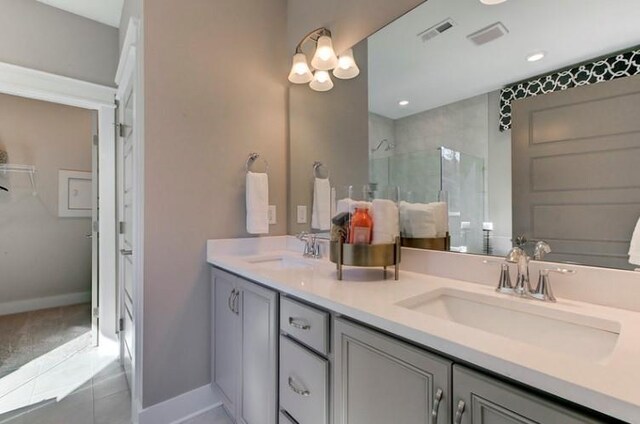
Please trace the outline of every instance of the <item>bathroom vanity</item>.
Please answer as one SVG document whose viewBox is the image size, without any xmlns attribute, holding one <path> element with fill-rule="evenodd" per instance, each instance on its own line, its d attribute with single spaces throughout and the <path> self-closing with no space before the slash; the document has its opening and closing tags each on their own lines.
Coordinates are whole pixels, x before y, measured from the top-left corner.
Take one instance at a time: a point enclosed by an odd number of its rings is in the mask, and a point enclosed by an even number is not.
<svg viewBox="0 0 640 424">
<path fill-rule="evenodd" d="M 293 236 L 258 239 L 209 241 L 208 261 L 211 265 L 213 313 L 212 382 L 223 394 L 225 408 L 238 422 L 285 423 L 502 423 L 565 423 L 640 422 L 640 369 L 636 362 L 640 349 L 636 336 L 640 327 L 640 313 L 561 298 L 554 304 L 496 294 L 494 281 L 479 284 L 414 272 L 411 258 L 399 281 L 382 280 L 379 270 L 347 269 L 350 281 L 336 281 L 336 267 L 325 259 L 303 259 L 299 243 Z M 403 255 L 431 255 L 435 253 L 404 248 Z"/>
</svg>

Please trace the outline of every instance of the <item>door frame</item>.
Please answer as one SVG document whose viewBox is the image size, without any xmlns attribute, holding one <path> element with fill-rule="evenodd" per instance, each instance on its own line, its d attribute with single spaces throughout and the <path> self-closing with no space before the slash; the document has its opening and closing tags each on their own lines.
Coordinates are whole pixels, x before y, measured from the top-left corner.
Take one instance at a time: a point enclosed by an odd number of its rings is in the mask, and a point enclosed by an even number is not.
<svg viewBox="0 0 640 424">
<path fill-rule="evenodd" d="M 144 158 L 144 135 L 143 58 L 141 49 L 137 48 L 141 41 L 141 23 L 139 19 L 131 17 L 128 23 L 124 41 L 121 49 L 119 62 L 115 79 L 118 88 L 116 92 L 116 99 L 120 101 L 126 93 L 128 85 L 132 85 L 134 98 L 132 151 L 133 165 L 132 182 L 134 193 L 132 220 L 133 230 L 133 245 L 134 253 L 132 257 L 133 267 L 133 310 L 134 322 L 133 337 L 134 355 L 132 367 L 133 384 L 131 388 L 132 423 L 138 423 L 138 412 L 142 411 L 143 345 L 143 329 L 144 281 L 143 277 L 144 269 Z M 117 256 L 118 239 L 116 234 L 115 245 Z M 117 197 L 117 183 L 114 187 Z"/>
<path fill-rule="evenodd" d="M 0 62 L 0 93 L 97 111 L 98 115 L 98 142 L 99 158 L 98 167 L 101 171 L 98 176 L 99 202 L 98 230 L 100 234 L 99 241 L 99 261 L 102 265 L 99 269 L 98 280 L 99 324 L 98 340 L 101 347 L 112 348 L 116 347 L 115 304 L 115 230 L 115 149 L 114 105 L 115 88 L 11 64 Z"/>
</svg>

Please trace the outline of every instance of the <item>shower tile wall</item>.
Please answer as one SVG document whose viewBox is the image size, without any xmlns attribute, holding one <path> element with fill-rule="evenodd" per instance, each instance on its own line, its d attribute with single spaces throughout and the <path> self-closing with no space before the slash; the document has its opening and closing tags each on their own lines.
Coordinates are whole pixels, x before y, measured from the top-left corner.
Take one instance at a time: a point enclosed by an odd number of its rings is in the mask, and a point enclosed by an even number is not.
<svg viewBox="0 0 640 424">
<path fill-rule="evenodd" d="M 468 245 L 469 251 L 481 251 L 482 222 L 487 216 L 487 176 L 485 170 L 489 146 L 489 95 L 485 94 L 395 120 L 371 113 L 369 122 L 371 150 L 375 148 L 381 140 L 386 139 L 396 147 L 388 151 L 383 148 L 370 154 L 370 181 L 380 184 L 400 186 L 406 200 L 417 202 L 436 201 L 441 185 L 451 191 L 450 204 L 452 241 L 454 246 Z M 460 153 L 461 161 L 458 165 L 450 163 L 442 168 L 439 148 L 441 145 Z M 471 222 L 472 229 L 465 234 L 460 231 L 460 221 Z"/>
</svg>

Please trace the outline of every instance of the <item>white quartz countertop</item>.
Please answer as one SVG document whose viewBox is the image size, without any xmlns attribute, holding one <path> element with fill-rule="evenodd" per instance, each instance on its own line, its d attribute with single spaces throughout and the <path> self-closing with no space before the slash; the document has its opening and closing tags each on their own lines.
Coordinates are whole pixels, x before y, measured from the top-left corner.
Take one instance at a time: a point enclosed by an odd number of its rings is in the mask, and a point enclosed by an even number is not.
<svg viewBox="0 0 640 424">
<path fill-rule="evenodd" d="M 490 371 L 627 422 L 640 423 L 640 313 L 631 311 L 563 299 L 543 305 L 552 313 L 575 313 L 620 324 L 620 333 L 614 351 L 605 358 L 598 360 L 582 358 L 540 347 L 513 339 L 421 313 L 398 305 L 406 299 L 444 289 L 462 290 L 469 293 L 506 298 L 514 302 L 540 302 L 496 293 L 491 286 L 461 281 L 405 271 L 401 271 L 399 281 L 394 281 L 390 271 L 388 280 L 382 280 L 382 269 L 346 268 L 343 281 L 337 281 L 335 265 L 325 260 L 303 259 L 299 251 L 287 250 L 285 242 L 280 245 L 266 243 L 244 251 L 214 247 L 210 241 L 207 260 L 210 264 L 334 312 L 351 318 L 446 355 Z M 258 260 L 285 257 L 301 261 L 305 266 L 286 268 L 266 267 Z"/>
</svg>

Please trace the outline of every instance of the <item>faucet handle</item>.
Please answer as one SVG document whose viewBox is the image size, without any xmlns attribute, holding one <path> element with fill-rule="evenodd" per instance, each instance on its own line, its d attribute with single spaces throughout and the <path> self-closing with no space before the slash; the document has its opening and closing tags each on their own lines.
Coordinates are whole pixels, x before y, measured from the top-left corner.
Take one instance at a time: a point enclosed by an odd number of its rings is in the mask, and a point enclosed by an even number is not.
<svg viewBox="0 0 640 424">
<path fill-rule="evenodd" d="M 549 275 L 549 273 L 556 273 L 568 275 L 572 275 L 577 274 L 575 270 L 563 268 L 549 268 L 545 269 L 541 269 L 536 289 L 531 293 L 531 297 L 540 300 L 552 302 L 556 302 L 556 299 L 552 291 Z"/>
<path fill-rule="evenodd" d="M 512 294 L 514 291 L 510 276 L 509 266 L 506 261 L 486 260 L 482 260 L 484 264 L 493 265 L 500 265 L 501 269 L 498 286 L 495 288 L 496 292 L 508 294 Z"/>
<path fill-rule="evenodd" d="M 551 253 L 551 249 L 550 245 L 546 242 L 542 240 L 541 240 L 536 243 L 534 251 L 534 260 L 538 261 L 542 261 L 544 258 L 546 254 Z"/>
</svg>

